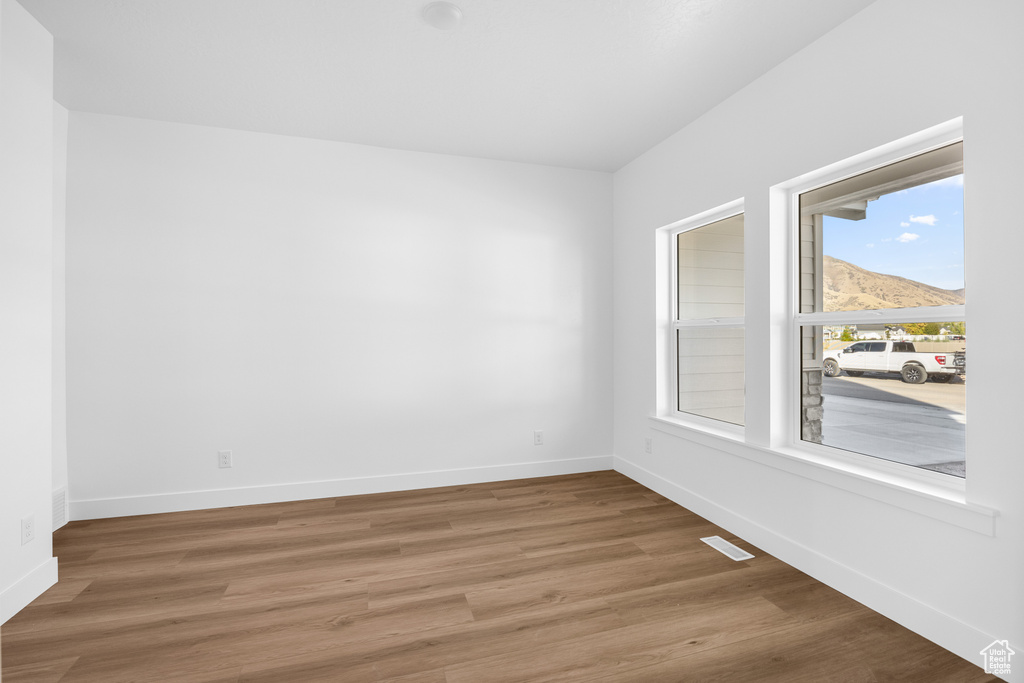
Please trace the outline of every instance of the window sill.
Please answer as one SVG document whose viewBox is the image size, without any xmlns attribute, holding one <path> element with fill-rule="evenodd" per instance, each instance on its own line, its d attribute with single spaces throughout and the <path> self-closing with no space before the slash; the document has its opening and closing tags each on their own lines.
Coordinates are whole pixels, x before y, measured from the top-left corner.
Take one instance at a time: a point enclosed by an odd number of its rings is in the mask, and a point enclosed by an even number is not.
<svg viewBox="0 0 1024 683">
<path fill-rule="evenodd" d="M 763 447 L 745 442 L 743 432 L 721 427 L 711 427 L 667 416 L 650 416 L 653 428 L 664 433 L 693 442 L 824 484 L 882 502 L 988 536 L 995 536 L 995 523 L 999 511 L 967 502 L 963 479 L 917 471 L 913 468 L 859 456 L 848 457 L 833 455 L 829 447 Z"/>
<path fill-rule="evenodd" d="M 718 421 L 691 416 L 684 417 L 668 416 L 651 416 L 651 420 L 655 423 L 654 428 L 666 433 L 693 440 L 694 435 L 707 435 L 741 445 L 745 445 L 745 432 L 743 427 Z"/>
</svg>

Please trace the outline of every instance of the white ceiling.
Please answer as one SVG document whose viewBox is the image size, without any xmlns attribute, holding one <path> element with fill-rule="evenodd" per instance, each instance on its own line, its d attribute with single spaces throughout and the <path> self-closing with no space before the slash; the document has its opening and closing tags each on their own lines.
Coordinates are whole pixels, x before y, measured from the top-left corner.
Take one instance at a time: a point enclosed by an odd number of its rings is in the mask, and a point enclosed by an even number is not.
<svg viewBox="0 0 1024 683">
<path fill-rule="evenodd" d="M 863 8 L 873 0 L 455 0 L 465 15 L 461 27 L 444 32 L 427 25 L 420 13 L 429 0 L 19 0 L 55 36 L 55 98 L 70 109 L 417 150 L 608 171 L 616 170 Z"/>
</svg>

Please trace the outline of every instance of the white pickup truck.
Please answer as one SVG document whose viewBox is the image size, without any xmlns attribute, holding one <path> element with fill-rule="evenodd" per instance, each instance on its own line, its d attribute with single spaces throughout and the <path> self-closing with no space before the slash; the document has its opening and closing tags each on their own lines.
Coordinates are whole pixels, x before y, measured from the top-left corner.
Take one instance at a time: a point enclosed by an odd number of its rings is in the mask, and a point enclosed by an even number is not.
<svg viewBox="0 0 1024 683">
<path fill-rule="evenodd" d="M 950 353 L 917 352 L 912 342 L 892 341 L 860 341 L 838 351 L 826 352 L 822 365 L 823 374 L 828 377 L 836 377 L 843 371 L 855 378 L 867 372 L 878 373 L 900 373 L 903 382 L 915 384 L 923 383 L 930 378 L 937 383 L 949 382 L 955 375 L 964 376 L 966 366 L 964 350 Z"/>
</svg>

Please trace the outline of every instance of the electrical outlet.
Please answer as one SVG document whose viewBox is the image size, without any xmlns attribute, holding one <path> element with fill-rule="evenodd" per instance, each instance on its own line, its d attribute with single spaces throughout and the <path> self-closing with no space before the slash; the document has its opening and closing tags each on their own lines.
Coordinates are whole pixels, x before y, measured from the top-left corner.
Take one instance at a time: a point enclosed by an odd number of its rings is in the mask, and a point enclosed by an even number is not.
<svg viewBox="0 0 1024 683">
<path fill-rule="evenodd" d="M 653 454 L 653 437 L 644 437 L 644 452 L 647 454 Z"/>
<path fill-rule="evenodd" d="M 229 468 L 233 467 L 232 456 L 232 450 L 223 450 L 218 452 L 218 463 L 220 468 Z"/>
<path fill-rule="evenodd" d="M 25 516 L 21 521 L 21 541 L 22 545 L 29 543 L 35 538 L 35 530 L 34 515 Z"/>
<path fill-rule="evenodd" d="M 543 445 L 543 431 L 539 430 L 534 430 L 534 445 L 536 446 Z"/>
</svg>

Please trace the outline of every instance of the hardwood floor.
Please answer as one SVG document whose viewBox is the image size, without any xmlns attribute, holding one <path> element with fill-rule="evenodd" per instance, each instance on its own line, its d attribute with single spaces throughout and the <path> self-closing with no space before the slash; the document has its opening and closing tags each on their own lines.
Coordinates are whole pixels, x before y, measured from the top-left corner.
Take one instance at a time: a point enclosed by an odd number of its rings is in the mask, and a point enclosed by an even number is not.
<svg viewBox="0 0 1024 683">
<path fill-rule="evenodd" d="M 353 682 L 455 683 L 561 681 L 787 681 L 997 681 L 993 676 L 801 573 L 618 473 L 611 471 L 478 485 L 70 523 L 53 536 L 59 561 L 60 582 L 2 627 L 3 683 L 162 683 Z M 732 561 L 698 539 L 718 534 L 756 555 L 748 561 Z"/>
</svg>

